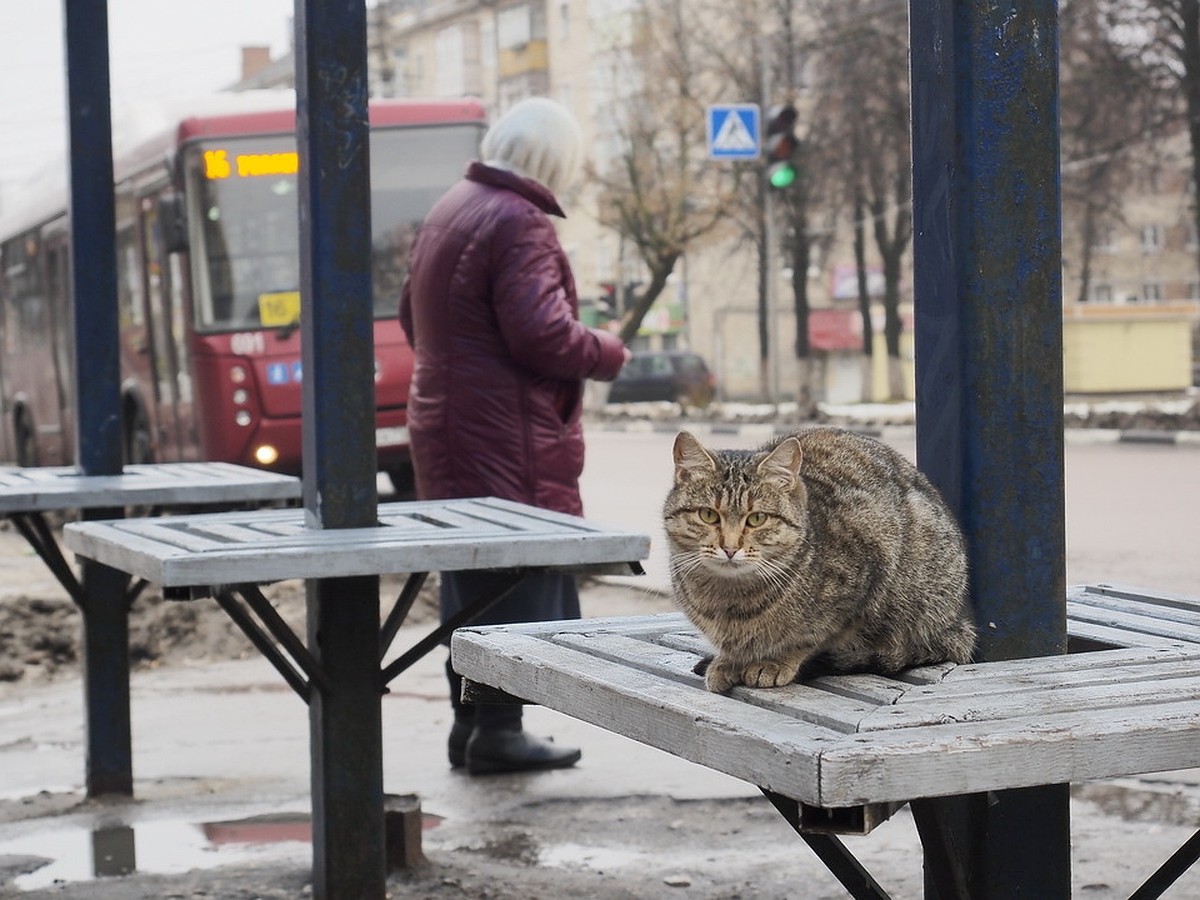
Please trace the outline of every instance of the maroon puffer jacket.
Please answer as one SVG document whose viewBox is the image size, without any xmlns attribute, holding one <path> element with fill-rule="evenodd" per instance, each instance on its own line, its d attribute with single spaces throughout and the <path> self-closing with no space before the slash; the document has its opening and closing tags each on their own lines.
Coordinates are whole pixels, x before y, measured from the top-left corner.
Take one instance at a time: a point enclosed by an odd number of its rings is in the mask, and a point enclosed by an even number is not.
<svg viewBox="0 0 1200 900">
<path fill-rule="evenodd" d="M 465 177 L 435 204 L 416 237 L 400 305 L 400 321 L 416 353 L 408 416 L 418 495 L 424 499 L 494 496 L 577 515 L 583 512 L 577 483 L 585 460 L 581 415 L 583 379 L 613 380 L 623 364 L 623 344 L 616 336 L 584 327 L 578 320 L 578 301 L 569 263 L 547 214 L 564 216 L 552 194 L 536 182 L 475 162 L 469 166 Z"/>
</svg>

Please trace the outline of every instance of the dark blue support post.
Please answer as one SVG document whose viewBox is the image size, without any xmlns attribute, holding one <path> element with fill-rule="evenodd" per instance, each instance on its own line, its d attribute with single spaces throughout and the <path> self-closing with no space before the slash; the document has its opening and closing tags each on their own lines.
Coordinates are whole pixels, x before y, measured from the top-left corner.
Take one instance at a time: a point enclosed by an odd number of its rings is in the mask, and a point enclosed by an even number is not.
<svg viewBox="0 0 1200 900">
<path fill-rule="evenodd" d="M 122 466 L 115 227 L 109 74 L 107 4 L 101 0 L 66 0 L 64 7 L 67 72 L 67 104 L 70 151 L 71 270 L 74 324 L 77 463 L 85 475 L 119 474 Z M 81 563 L 84 681 L 87 737 L 86 782 L 88 795 L 133 794 L 129 682 L 127 576 L 108 567 L 86 560 Z M 84 518 L 120 517 L 122 510 L 90 510 Z"/>
<path fill-rule="evenodd" d="M 303 394 L 303 477 L 306 517 L 310 527 L 343 528 L 375 525 L 377 513 L 373 325 L 369 191 L 366 38 L 366 9 L 362 0 L 296 0 L 297 135 L 301 178 L 300 202 Z M 307 584 L 308 645 L 327 675 L 326 685 L 314 685 L 310 703 L 315 898 L 383 900 L 386 888 L 381 751 L 381 679 L 376 648 L 379 640 L 379 581 L 378 577 L 314 580 Z"/>
<path fill-rule="evenodd" d="M 1057 17 L 1055 0 L 1007 0 L 984 4 L 960 0 L 924 0 L 910 4 L 914 180 L 914 237 L 918 461 L 958 513 L 968 538 L 972 568 L 971 592 L 981 636 L 977 659 L 996 660 L 1065 652 L 1065 544 L 1062 427 L 1062 339 L 1058 100 Z M 914 808 L 927 850 L 927 894 L 937 898 L 1070 897 L 1070 825 L 1066 784 L 925 803 Z"/>
</svg>

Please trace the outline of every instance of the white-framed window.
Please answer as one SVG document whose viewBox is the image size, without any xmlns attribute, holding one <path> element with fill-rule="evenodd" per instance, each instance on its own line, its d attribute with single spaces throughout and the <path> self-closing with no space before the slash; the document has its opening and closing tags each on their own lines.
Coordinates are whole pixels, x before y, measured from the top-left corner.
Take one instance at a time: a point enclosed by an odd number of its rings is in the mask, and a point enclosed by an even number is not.
<svg viewBox="0 0 1200 900">
<path fill-rule="evenodd" d="M 498 43 L 501 49 L 515 49 L 523 47 L 529 43 L 534 37 L 533 26 L 533 13 L 530 5 L 520 5 L 501 10 L 498 17 L 497 28 Z"/>
<path fill-rule="evenodd" d="M 1113 290 L 1111 285 L 1106 283 L 1096 283 L 1091 286 L 1090 293 L 1090 300 L 1095 303 L 1100 304 L 1111 304 L 1113 301 Z"/>
<path fill-rule="evenodd" d="M 1152 253 L 1161 252 L 1164 246 L 1165 240 L 1164 229 L 1162 225 L 1158 224 L 1149 224 L 1143 226 L 1141 232 L 1141 240 L 1143 252 Z"/>
<path fill-rule="evenodd" d="M 1158 282 L 1145 282 L 1142 287 L 1142 295 L 1141 299 L 1148 303 L 1156 303 L 1162 300 L 1162 285 Z"/>
<path fill-rule="evenodd" d="M 463 30 L 460 25 L 455 24 L 439 30 L 435 38 L 436 54 L 435 80 L 434 91 L 436 96 L 445 97 L 457 97 L 466 93 L 465 78 Z"/>
</svg>

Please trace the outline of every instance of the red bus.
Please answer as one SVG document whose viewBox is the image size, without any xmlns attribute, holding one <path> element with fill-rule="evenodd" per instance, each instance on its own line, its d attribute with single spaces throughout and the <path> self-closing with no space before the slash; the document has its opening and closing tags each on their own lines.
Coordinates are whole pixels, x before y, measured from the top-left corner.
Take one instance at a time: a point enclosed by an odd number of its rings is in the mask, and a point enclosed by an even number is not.
<svg viewBox="0 0 1200 900">
<path fill-rule="evenodd" d="M 123 441 L 126 462 L 220 460 L 298 474 L 301 466 L 301 372 L 297 168 L 294 103 L 288 91 L 223 95 L 166 123 L 151 136 L 114 151 Z M 370 162 L 378 463 L 399 490 L 411 482 L 405 412 L 413 359 L 397 321 L 397 304 L 413 234 L 435 200 L 460 176 L 477 151 L 485 123 L 484 108 L 474 99 L 378 102 L 370 103 Z M 3 353 L 0 359 L 0 456 L 24 466 L 70 464 L 75 460 L 68 210 L 65 179 L 55 190 L 35 191 L 23 211 L 0 217 L 0 324 Z"/>
</svg>

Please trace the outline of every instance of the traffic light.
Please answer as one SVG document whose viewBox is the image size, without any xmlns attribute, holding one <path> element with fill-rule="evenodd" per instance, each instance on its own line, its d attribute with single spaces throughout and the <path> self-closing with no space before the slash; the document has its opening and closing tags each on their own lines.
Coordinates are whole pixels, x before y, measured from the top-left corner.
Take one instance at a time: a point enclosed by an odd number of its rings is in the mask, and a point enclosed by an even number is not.
<svg viewBox="0 0 1200 900">
<path fill-rule="evenodd" d="M 799 145 L 799 140 L 795 132 L 798 115 L 796 108 L 791 103 L 772 106 L 768 113 L 764 143 L 766 159 L 766 175 L 768 182 L 773 188 L 782 189 L 789 187 L 795 182 L 798 174 L 795 158 Z"/>
</svg>

